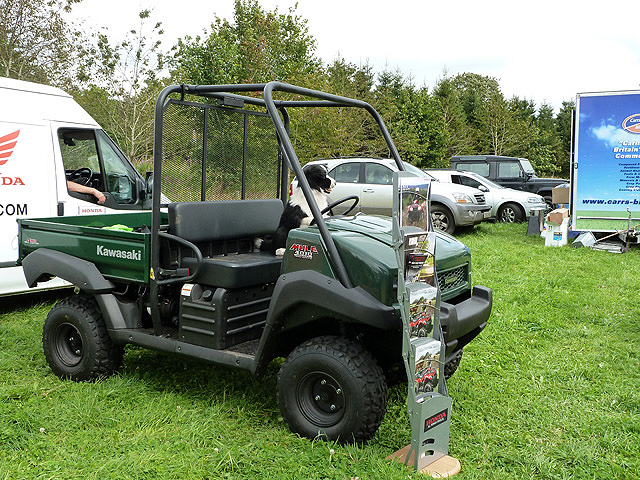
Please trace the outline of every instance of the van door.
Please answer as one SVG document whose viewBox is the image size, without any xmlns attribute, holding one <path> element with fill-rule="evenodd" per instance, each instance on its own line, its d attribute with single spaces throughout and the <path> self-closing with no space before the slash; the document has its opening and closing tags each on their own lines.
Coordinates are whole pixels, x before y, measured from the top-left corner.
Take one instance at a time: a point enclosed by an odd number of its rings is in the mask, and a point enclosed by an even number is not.
<svg viewBox="0 0 640 480">
<path fill-rule="evenodd" d="M 17 219 L 29 217 L 47 217 L 56 215 L 56 205 L 55 182 L 51 181 L 55 176 L 48 130 L 45 125 L 8 122 L 0 122 L 0 267 L 15 265 L 18 258 L 18 230 Z"/>
<path fill-rule="evenodd" d="M 103 213 L 115 210 L 138 210 L 143 208 L 144 194 L 144 182 L 139 174 L 120 150 L 102 129 L 73 127 L 58 124 L 53 126 L 53 134 L 56 150 L 59 157 L 57 162 L 58 168 L 65 173 L 58 177 L 58 202 L 60 215 L 77 215 Z M 70 190 L 71 182 L 93 188 L 103 193 L 106 199 L 102 204 L 98 204 L 98 199 L 95 195 Z"/>
</svg>

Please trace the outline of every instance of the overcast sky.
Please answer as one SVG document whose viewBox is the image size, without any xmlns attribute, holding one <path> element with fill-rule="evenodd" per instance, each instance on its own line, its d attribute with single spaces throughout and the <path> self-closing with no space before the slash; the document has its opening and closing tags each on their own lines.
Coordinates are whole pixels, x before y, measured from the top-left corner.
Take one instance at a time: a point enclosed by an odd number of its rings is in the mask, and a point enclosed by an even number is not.
<svg viewBox="0 0 640 480">
<path fill-rule="evenodd" d="M 450 75 L 467 72 L 496 77 L 507 99 L 514 95 L 534 101 L 538 107 L 543 101 L 558 108 L 564 100 L 574 100 L 577 93 L 606 90 L 640 90 L 640 38 L 635 27 L 640 17 L 640 2 L 553 0 L 522 2 L 515 0 L 465 0 L 447 1 L 421 0 L 298 0 L 297 14 L 308 21 L 309 32 L 317 41 L 317 54 L 326 64 L 338 56 L 354 64 L 369 63 L 377 73 L 387 67 L 413 77 L 416 84 L 433 87 L 445 70 Z M 81 18 L 91 27 L 106 27 L 115 40 L 136 25 L 137 12 L 145 8 L 152 8 L 152 19 L 163 23 L 166 32 L 162 44 L 170 48 L 180 36 L 200 34 L 212 22 L 214 15 L 232 20 L 234 0 L 190 0 L 185 2 L 161 0 L 85 0 L 74 8 L 74 16 Z M 286 13 L 295 0 L 258 0 L 263 9 Z M 182 14 L 190 20 L 181 20 Z"/>
</svg>

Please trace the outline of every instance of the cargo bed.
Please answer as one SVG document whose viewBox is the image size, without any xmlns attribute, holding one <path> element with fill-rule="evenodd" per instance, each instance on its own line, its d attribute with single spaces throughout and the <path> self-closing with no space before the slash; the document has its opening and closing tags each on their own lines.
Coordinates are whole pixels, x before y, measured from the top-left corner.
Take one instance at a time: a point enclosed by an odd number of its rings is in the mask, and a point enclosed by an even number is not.
<svg viewBox="0 0 640 480">
<path fill-rule="evenodd" d="M 54 217 L 35 219 L 19 219 L 19 263 L 30 253 L 40 248 L 48 248 L 69 254 L 93 263 L 106 278 L 144 283 L 148 283 L 150 266 L 150 239 L 151 211 L 139 212 L 95 215 L 71 217 Z M 135 229 L 134 231 L 118 230 L 108 228 L 120 225 Z"/>
</svg>

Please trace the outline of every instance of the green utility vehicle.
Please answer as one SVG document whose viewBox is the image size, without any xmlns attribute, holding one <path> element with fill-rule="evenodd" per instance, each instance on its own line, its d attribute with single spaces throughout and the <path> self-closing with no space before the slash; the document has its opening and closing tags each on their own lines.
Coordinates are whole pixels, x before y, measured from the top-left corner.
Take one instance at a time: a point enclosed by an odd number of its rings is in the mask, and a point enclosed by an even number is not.
<svg viewBox="0 0 640 480">
<path fill-rule="evenodd" d="M 278 399 L 283 416 L 292 430 L 310 438 L 318 436 L 341 441 L 366 441 L 378 430 L 387 406 L 387 380 L 402 370 L 402 324 L 396 289 L 398 265 L 392 244 L 392 219 L 378 216 L 322 216 L 305 177 L 289 136 L 289 110 L 359 108 L 377 126 L 400 170 L 404 167 L 379 114 L 367 103 L 276 82 L 261 85 L 169 86 L 161 94 L 156 104 L 153 178 L 146 186 L 154 207 L 151 211 L 101 215 L 20 220 L 20 259 L 30 287 L 55 275 L 75 284 L 77 293 L 54 306 L 44 322 L 43 346 L 50 368 L 61 377 L 81 381 L 112 374 L 122 362 L 124 345 L 131 344 L 174 353 L 246 370 L 259 378 L 273 359 L 286 358 L 278 374 Z M 483 331 L 491 311 L 492 291 L 484 286 L 471 287 L 469 249 L 449 235 L 438 233 L 436 270 L 442 295 L 441 320 L 446 346 L 449 376 L 456 369 L 464 346 Z M 284 258 L 255 249 L 255 238 L 275 232 L 287 195 L 290 168 L 297 177 L 313 213 L 315 225 L 290 231 Z"/>
</svg>

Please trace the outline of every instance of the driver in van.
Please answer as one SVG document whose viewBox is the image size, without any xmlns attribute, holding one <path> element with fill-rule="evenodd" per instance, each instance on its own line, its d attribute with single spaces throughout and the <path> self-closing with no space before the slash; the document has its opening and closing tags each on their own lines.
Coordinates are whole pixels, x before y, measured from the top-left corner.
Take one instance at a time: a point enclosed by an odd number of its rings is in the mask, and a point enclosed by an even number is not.
<svg viewBox="0 0 640 480">
<path fill-rule="evenodd" d="M 95 196 L 97 199 L 97 203 L 100 204 L 104 203 L 106 199 L 105 195 L 97 189 L 71 181 L 67 180 L 67 187 L 70 192 L 89 194 Z"/>
</svg>

